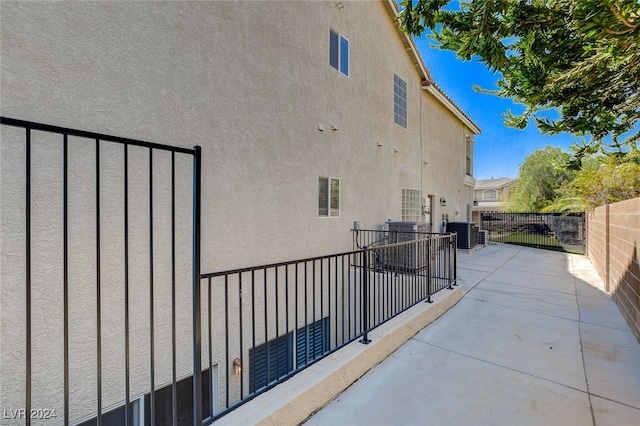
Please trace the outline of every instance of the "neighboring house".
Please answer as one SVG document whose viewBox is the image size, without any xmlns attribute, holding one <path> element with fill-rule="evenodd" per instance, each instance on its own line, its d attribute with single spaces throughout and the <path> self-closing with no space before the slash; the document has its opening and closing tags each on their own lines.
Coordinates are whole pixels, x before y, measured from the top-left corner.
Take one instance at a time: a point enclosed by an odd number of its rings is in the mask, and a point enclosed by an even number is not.
<svg viewBox="0 0 640 426">
<path fill-rule="evenodd" d="M 395 17 L 399 8 L 393 0 L 373 2 L 3 2 L 1 18 L 2 116 L 191 148 L 202 146 L 202 273 L 351 250 L 351 230 L 356 220 L 364 230 L 379 228 L 388 220 L 428 222 L 436 233 L 447 215 L 450 220 L 467 220 L 474 200 L 473 138 L 481 129 L 434 83 L 411 38 L 400 32 Z M 119 318 L 105 324 L 102 407 L 116 407 L 122 400 L 122 362 L 110 362 L 107 354 L 123 354 L 121 324 L 124 237 L 122 233 L 122 153 L 108 146 L 99 150 L 101 207 L 109 210 L 100 217 L 102 242 L 95 245 L 95 147 L 83 140 L 70 138 L 69 239 L 69 289 L 72 299 L 69 322 L 72 349 L 72 419 L 88 419 L 95 407 L 95 288 L 96 252 L 100 252 L 104 318 Z M 62 142 L 34 133 L 31 169 L 32 188 L 33 270 L 30 280 L 33 292 L 34 366 L 34 407 L 60 408 L 60 381 L 61 347 L 62 247 Z M 160 342 L 172 333 L 164 318 L 170 309 L 169 233 L 161 227 L 171 220 L 167 192 L 149 200 L 147 175 L 153 172 L 155 191 L 169 188 L 170 157 L 132 149 L 129 155 L 129 176 L 141 176 L 140 184 L 128 184 L 131 234 L 153 235 L 153 265 L 149 267 L 149 245 L 131 243 L 128 281 L 136 285 L 131 297 L 131 340 L 148 346 L 149 281 L 157 285 L 155 366 L 158 386 L 171 378 L 166 349 Z M 3 128 L 0 152 L 2 178 L 0 216 L 2 240 L 1 301 L 1 406 L 23 407 L 24 350 L 25 151 L 22 132 Z M 177 264 L 177 314 L 179 347 L 190 348 L 190 263 L 186 261 Z M 177 176 L 177 254 L 190 254 L 190 174 Z M 149 349 L 131 349 L 131 397 L 145 393 Z M 190 357 L 179 352 L 177 370 L 180 377 L 189 376 Z M 313 334 L 320 318 L 306 332 Z"/>
<path fill-rule="evenodd" d="M 505 210 L 511 189 L 516 185 L 517 179 L 501 177 L 496 179 L 481 179 L 475 181 L 474 193 L 473 221 L 479 224 L 479 212 L 485 211 L 489 212 L 493 211 L 498 212 Z"/>
</svg>

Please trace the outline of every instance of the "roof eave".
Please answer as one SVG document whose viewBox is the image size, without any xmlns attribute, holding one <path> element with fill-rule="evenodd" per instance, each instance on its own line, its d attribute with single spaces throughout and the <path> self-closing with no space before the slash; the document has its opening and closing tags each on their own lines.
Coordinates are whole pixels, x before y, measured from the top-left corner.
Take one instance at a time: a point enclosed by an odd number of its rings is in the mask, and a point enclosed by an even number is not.
<svg viewBox="0 0 640 426">
<path fill-rule="evenodd" d="M 480 134 L 481 130 L 477 124 L 473 122 L 469 116 L 461 110 L 459 106 L 440 89 L 434 81 L 419 52 L 413 37 L 401 31 L 396 21 L 396 27 L 399 32 L 406 40 L 406 49 L 414 59 L 414 63 L 424 82 L 422 88 L 428 91 L 440 102 L 465 124 L 474 135 Z M 396 0 L 386 0 L 389 12 L 394 20 L 400 12 L 399 6 Z"/>
</svg>

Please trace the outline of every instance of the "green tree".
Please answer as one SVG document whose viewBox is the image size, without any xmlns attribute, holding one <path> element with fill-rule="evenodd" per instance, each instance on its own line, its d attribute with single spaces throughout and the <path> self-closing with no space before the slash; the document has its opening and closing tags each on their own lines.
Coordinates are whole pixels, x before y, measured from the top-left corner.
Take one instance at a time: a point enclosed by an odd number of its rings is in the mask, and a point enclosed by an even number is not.
<svg viewBox="0 0 640 426">
<path fill-rule="evenodd" d="M 581 159 L 597 151 L 620 153 L 637 146 L 640 135 L 640 6 L 637 0 L 480 0 L 460 1 L 458 10 L 446 10 L 449 0 L 404 0 L 399 18 L 402 30 L 417 36 L 429 31 L 436 47 L 456 52 L 459 59 L 468 60 L 476 57 L 492 71 L 500 73 L 497 90 L 479 90 L 512 99 L 525 107 L 521 116 L 506 111 L 505 125 L 524 129 L 533 119 L 544 134 L 567 132 L 579 137 L 590 136 L 589 140 L 575 147 L 574 167 L 579 168 Z M 548 119 L 548 109 L 559 113 L 559 119 Z"/>
<path fill-rule="evenodd" d="M 575 178 L 562 187 L 558 193 L 567 198 L 577 198 L 585 208 L 590 209 L 606 204 L 613 203 L 640 196 L 640 151 L 633 150 L 623 155 L 599 156 L 596 163 L 592 161 L 577 172 Z"/>
<path fill-rule="evenodd" d="M 572 180 L 574 172 L 567 170 L 566 165 L 569 159 L 570 155 L 557 147 L 547 146 L 528 155 L 520 166 L 518 176 L 518 182 L 510 195 L 507 208 L 509 211 L 532 212 L 537 212 L 550 205 L 556 200 L 558 189 L 566 182 Z"/>
</svg>

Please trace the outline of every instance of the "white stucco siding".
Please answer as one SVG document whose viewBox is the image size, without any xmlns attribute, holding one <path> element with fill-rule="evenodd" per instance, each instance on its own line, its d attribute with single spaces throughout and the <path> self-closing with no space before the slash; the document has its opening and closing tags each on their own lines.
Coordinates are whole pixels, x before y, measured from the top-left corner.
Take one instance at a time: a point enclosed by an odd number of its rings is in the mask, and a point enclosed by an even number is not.
<svg viewBox="0 0 640 426">
<path fill-rule="evenodd" d="M 137 3 L 11 4 L 3 8 L 3 114 L 65 126 L 83 128 L 189 147 L 198 143 L 203 149 L 203 271 L 329 252 L 345 248 L 353 220 L 360 220 L 364 226 L 375 226 L 389 218 L 400 219 L 400 192 L 403 187 L 420 188 L 419 126 L 419 76 L 383 3 L 346 2 L 343 10 L 328 2 L 214 2 L 210 3 Z M 341 178 L 341 215 L 340 219 L 317 218 L 317 177 L 332 176 Z M 328 65 L 328 37 L 330 27 L 350 40 L 350 74 L 348 78 Z M 393 124 L 393 73 L 397 73 L 408 84 L 408 130 Z M 325 132 L 318 131 L 318 122 L 324 125 Z M 275 245 L 278 251 L 263 249 Z"/>
<path fill-rule="evenodd" d="M 449 214 L 449 221 L 466 221 L 466 204 L 473 204 L 473 188 L 464 185 L 465 170 L 466 140 L 467 135 L 473 136 L 473 132 L 462 123 L 447 109 L 441 104 L 434 101 L 430 94 L 423 92 L 424 99 L 423 112 L 425 130 L 423 135 L 425 159 L 428 163 L 425 168 L 425 191 L 436 196 L 436 212 L 435 223 L 441 223 L 443 214 Z M 446 206 L 442 207 L 439 202 L 440 197 L 446 198 Z M 459 214 L 454 214 L 458 208 Z"/>
</svg>

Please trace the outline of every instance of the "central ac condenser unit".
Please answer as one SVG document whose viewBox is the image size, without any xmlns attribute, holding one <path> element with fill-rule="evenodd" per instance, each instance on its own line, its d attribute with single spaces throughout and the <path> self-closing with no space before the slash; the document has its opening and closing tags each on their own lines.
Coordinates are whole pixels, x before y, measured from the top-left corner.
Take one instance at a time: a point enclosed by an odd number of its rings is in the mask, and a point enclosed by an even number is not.
<svg viewBox="0 0 640 426">
<path fill-rule="evenodd" d="M 385 256 L 386 262 L 386 267 L 394 269 L 415 271 L 427 267 L 428 263 L 426 249 L 427 243 L 422 244 L 409 244 L 400 246 L 396 249 L 389 249 Z M 401 243 L 410 241 L 428 239 L 429 224 L 418 222 L 388 222 L 388 238 L 389 244 Z"/>
<path fill-rule="evenodd" d="M 447 232 L 457 232 L 457 249 L 472 249 L 478 245 L 479 234 L 479 230 L 476 224 L 472 222 L 448 222 L 446 226 Z"/>
</svg>

